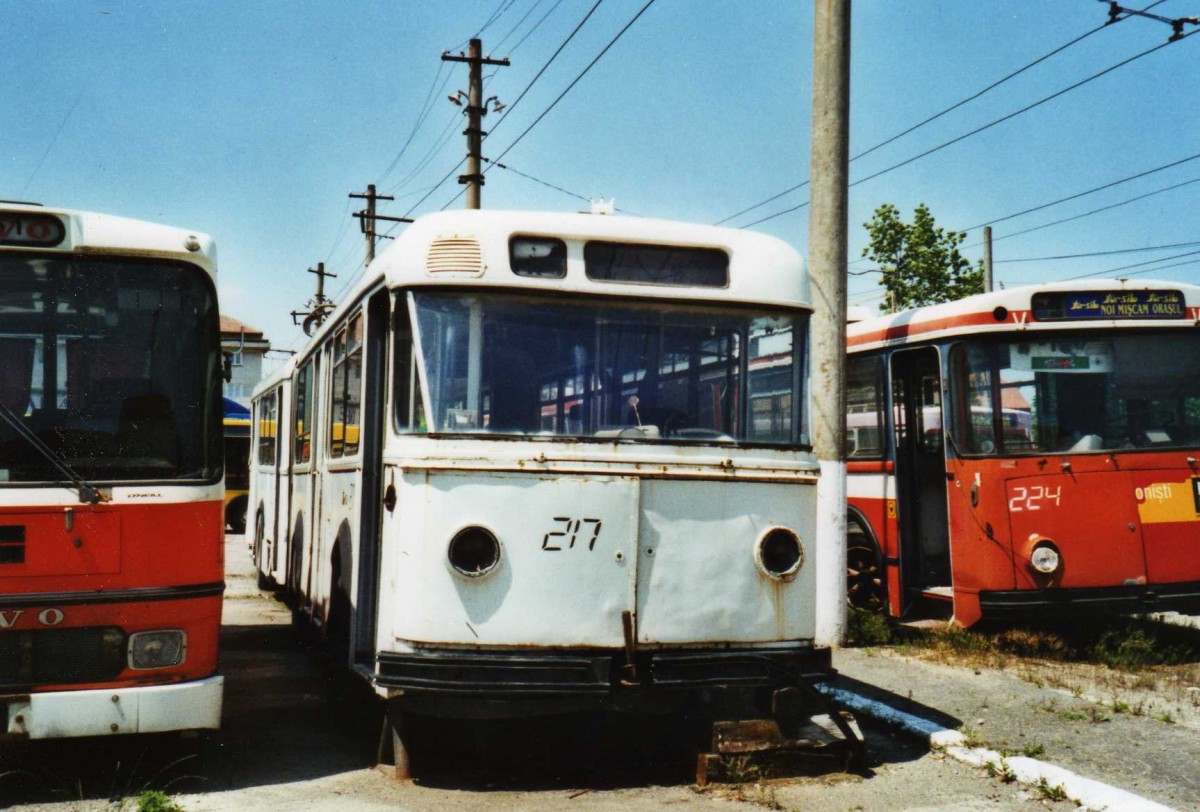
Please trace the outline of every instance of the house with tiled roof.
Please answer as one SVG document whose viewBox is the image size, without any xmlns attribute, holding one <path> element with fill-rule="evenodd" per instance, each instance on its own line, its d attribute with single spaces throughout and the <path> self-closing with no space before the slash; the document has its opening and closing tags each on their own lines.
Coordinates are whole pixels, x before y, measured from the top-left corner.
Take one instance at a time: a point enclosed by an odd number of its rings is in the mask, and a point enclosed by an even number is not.
<svg viewBox="0 0 1200 812">
<path fill-rule="evenodd" d="M 220 318 L 221 342 L 222 350 L 229 359 L 232 370 L 232 379 L 224 383 L 224 396 L 244 405 L 249 405 L 251 392 L 262 377 L 263 369 L 263 357 L 270 348 L 270 343 L 259 329 L 246 324 L 230 316 L 222 314 Z"/>
</svg>

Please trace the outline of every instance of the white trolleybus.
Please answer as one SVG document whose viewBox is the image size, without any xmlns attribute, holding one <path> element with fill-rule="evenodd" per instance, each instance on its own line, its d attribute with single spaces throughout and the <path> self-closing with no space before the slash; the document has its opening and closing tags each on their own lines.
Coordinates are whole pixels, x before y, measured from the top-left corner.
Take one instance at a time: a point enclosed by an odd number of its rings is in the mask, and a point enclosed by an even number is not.
<svg viewBox="0 0 1200 812">
<path fill-rule="evenodd" d="M 213 242 L 197 233 L 110 216 L 0 203 L 0 568 L 0 737 L 36 739 L 218 728 L 224 680 L 217 673 L 223 575 L 221 360 Z"/>
<path fill-rule="evenodd" d="M 535 714 L 601 706 L 640 707 L 728 689 L 772 697 L 772 689 L 829 671 L 829 650 L 815 645 L 814 504 L 817 466 L 808 446 L 803 405 L 809 306 L 801 257 L 776 238 L 734 230 L 601 215 L 465 211 L 430 215 L 407 227 L 295 358 L 255 390 L 250 513 L 260 575 L 287 590 L 299 612 L 388 703 L 389 717 L 399 729 L 406 714 L 455 717 Z"/>
<path fill-rule="evenodd" d="M 1197 611 L 1200 602 L 1200 287 L 1172 282 L 1091 280 L 1045 284 L 1000 291 L 860 322 L 849 326 L 848 403 L 849 598 L 852 604 L 898 616 L 939 612 L 967 627 L 981 619 L 1054 618 L 1097 612 Z"/>
</svg>

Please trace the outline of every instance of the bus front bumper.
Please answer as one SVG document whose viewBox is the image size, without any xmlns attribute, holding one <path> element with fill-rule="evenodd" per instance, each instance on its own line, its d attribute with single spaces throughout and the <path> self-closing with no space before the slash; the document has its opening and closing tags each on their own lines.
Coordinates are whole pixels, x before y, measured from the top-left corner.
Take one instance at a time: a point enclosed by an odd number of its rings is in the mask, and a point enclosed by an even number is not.
<svg viewBox="0 0 1200 812">
<path fill-rule="evenodd" d="M 114 735 L 220 728 L 224 677 L 220 675 L 197 681 L 165 685 L 50 692 L 12 696 L 0 695 L 0 721 L 6 725 L 0 732 L 0 738 L 45 739 L 85 736 Z"/>
<path fill-rule="evenodd" d="M 1200 612 L 1200 582 L 1181 582 L 1177 583 L 1106 587 L 1064 588 L 1039 590 L 983 591 L 979 593 L 980 608 L 984 618 L 1006 620 L 1061 614 L 1079 614 L 1108 611 L 1129 614 L 1152 613 L 1174 611 L 1189 614 Z"/>
</svg>

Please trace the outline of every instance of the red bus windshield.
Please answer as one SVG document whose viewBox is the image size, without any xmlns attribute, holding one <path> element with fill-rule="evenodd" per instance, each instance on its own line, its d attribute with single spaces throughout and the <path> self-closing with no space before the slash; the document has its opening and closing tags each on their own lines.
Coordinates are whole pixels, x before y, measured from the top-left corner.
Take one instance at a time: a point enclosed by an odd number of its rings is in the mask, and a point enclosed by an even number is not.
<svg viewBox="0 0 1200 812">
<path fill-rule="evenodd" d="M 959 453 L 991 455 L 1104 452 L 1120 450 L 1200 447 L 1200 332 L 1044 333 L 1017 338 L 960 343 L 951 352 L 951 386 L 955 419 L 951 436 Z"/>
<path fill-rule="evenodd" d="M 0 399 L 6 419 L 0 422 L 0 486 L 10 482 L 61 481 L 61 471 L 48 456 L 52 455 L 87 479 L 105 481 L 195 479 L 216 480 L 221 468 L 220 360 L 216 294 L 208 277 L 200 268 L 183 264 L 115 259 L 89 259 L 0 255 L 0 365 L 6 371 L 0 383 Z"/>
</svg>

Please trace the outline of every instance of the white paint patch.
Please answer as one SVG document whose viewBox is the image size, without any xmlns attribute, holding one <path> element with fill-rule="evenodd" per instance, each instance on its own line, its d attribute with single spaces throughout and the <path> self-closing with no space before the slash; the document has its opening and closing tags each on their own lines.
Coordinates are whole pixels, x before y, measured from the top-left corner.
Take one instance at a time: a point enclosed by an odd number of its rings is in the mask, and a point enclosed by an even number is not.
<svg viewBox="0 0 1200 812">
<path fill-rule="evenodd" d="M 993 750 L 965 747 L 965 737 L 961 732 L 945 728 L 938 724 L 852 692 L 827 686 L 818 686 L 820 690 L 842 706 L 897 727 L 926 741 L 932 746 L 944 747 L 947 754 L 962 762 L 982 767 L 990 763 L 999 769 L 1007 769 L 1018 782 L 1026 785 L 1060 787 L 1068 798 L 1086 810 L 1133 812 L 1173 812 L 1170 808 L 1121 789 L 1076 774 L 1068 770 L 1040 760 L 1021 756 L 1006 757 Z"/>
</svg>

